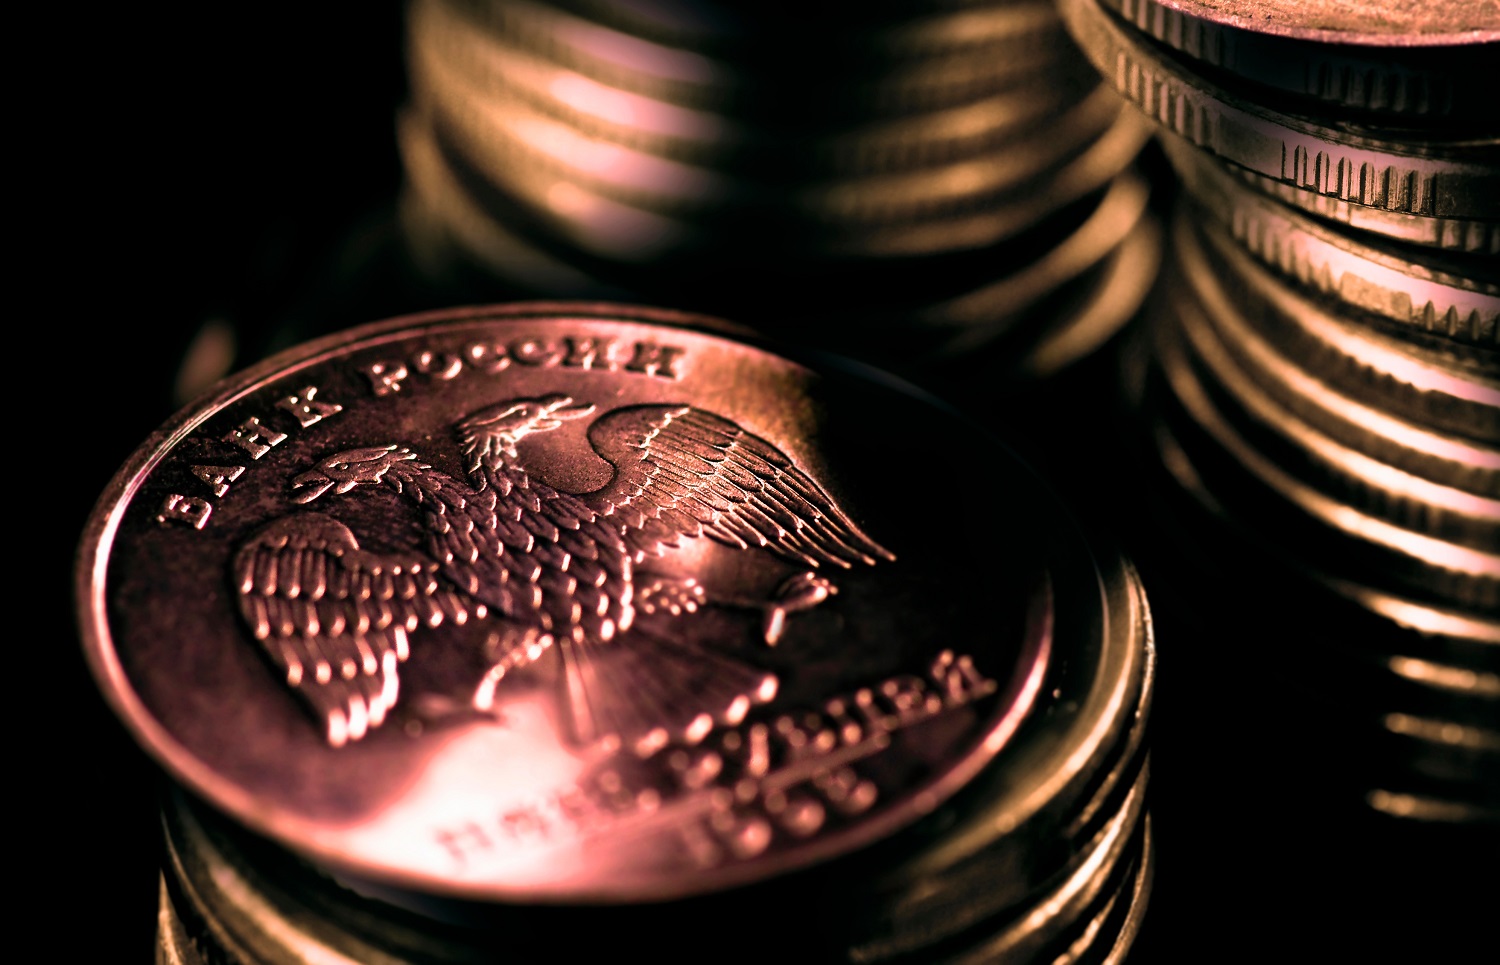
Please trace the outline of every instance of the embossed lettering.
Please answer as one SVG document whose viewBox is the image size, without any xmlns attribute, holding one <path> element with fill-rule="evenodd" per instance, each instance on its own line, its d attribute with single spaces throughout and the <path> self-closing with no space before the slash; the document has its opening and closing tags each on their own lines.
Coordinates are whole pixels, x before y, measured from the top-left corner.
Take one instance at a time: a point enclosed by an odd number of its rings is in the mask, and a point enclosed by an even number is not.
<svg viewBox="0 0 1500 965">
<path fill-rule="evenodd" d="M 493 842 L 480 825 L 474 822 L 465 822 L 455 829 L 439 829 L 435 834 L 440 845 L 447 849 L 454 859 L 463 862 L 472 850 L 487 850 L 493 846 Z"/>
<path fill-rule="evenodd" d="M 431 376 L 440 380 L 449 380 L 454 378 L 461 372 L 463 365 L 462 359 L 451 353 L 437 353 L 429 351 L 422 351 L 414 361 L 414 367 L 420 373 Z"/>
<path fill-rule="evenodd" d="M 828 753 L 837 743 L 837 735 L 830 729 L 826 727 L 823 719 L 815 713 L 804 713 L 798 718 L 791 715 L 784 715 L 776 719 L 772 731 L 786 749 L 789 761 Z"/>
<path fill-rule="evenodd" d="M 540 837 L 545 838 L 551 836 L 553 825 L 539 809 L 527 807 L 504 812 L 499 819 L 501 829 L 509 836 L 513 838 Z"/>
<path fill-rule="evenodd" d="M 516 364 L 532 367 L 565 367 L 585 370 L 614 371 L 622 370 L 668 380 L 679 378 L 678 365 L 686 351 L 684 347 L 637 341 L 629 350 L 629 360 L 621 364 L 619 356 L 625 354 L 614 339 L 570 335 L 557 338 L 538 336 L 521 336 L 504 343 L 493 341 L 477 341 L 466 343 L 459 352 L 423 351 L 406 360 L 383 360 L 364 367 L 361 372 L 369 381 L 374 395 L 379 397 L 409 389 L 414 374 L 440 380 L 458 378 L 466 368 L 481 374 L 497 374 Z"/>
<path fill-rule="evenodd" d="M 474 342 L 465 346 L 464 353 L 469 363 L 485 374 L 496 374 L 509 366 L 511 361 L 503 346 L 496 343 Z"/>
<path fill-rule="evenodd" d="M 892 712 L 886 726 L 891 729 L 916 722 L 932 716 L 941 711 L 943 705 L 940 697 L 930 691 L 925 681 L 913 676 L 902 676 L 887 680 L 880 686 L 879 693 Z"/>
<path fill-rule="evenodd" d="M 677 360 L 685 352 L 682 348 L 675 346 L 665 346 L 647 342 L 637 342 L 632 358 L 623 366 L 626 370 L 667 379 L 675 379 L 680 376 L 675 367 Z"/>
<path fill-rule="evenodd" d="M 306 428 L 343 410 L 341 405 L 314 401 L 318 391 L 317 386 L 306 386 L 300 395 L 291 395 L 279 401 L 276 406 L 293 415 L 302 427 Z"/>
<path fill-rule="evenodd" d="M 363 371 L 370 380 L 373 393 L 378 398 L 401 390 L 403 383 L 409 376 L 409 371 L 404 364 L 398 361 L 382 361 L 367 366 Z"/>
<path fill-rule="evenodd" d="M 858 743 L 864 735 L 865 727 L 852 716 L 849 701 L 843 698 L 832 698 L 825 705 L 825 712 L 829 717 L 833 729 L 843 744 L 848 745 Z"/>
<path fill-rule="evenodd" d="M 878 796 L 878 789 L 874 783 L 861 777 L 849 766 L 844 766 L 822 772 L 814 777 L 813 784 L 830 804 L 845 815 L 852 815 L 865 811 L 874 804 Z"/>
<path fill-rule="evenodd" d="M 562 366 L 589 369 L 596 367 L 596 363 L 602 359 L 604 368 L 612 370 L 616 367 L 609 359 L 614 345 L 613 340 L 588 337 L 569 337 L 564 339 L 567 350 L 562 362 Z"/>
<path fill-rule="evenodd" d="M 190 471 L 206 484 L 215 497 L 222 496 L 229 490 L 229 483 L 239 478 L 246 469 L 242 466 L 193 465 Z"/>
<path fill-rule="evenodd" d="M 823 711 L 797 711 L 778 715 L 771 723 L 753 722 L 715 732 L 691 747 L 674 742 L 643 758 L 627 749 L 591 775 L 540 800 L 508 808 L 479 823 L 469 822 L 436 833 L 438 841 L 459 862 L 509 842 L 519 846 L 540 843 L 563 834 L 589 835 L 633 825 L 675 835 L 682 859 L 704 868 L 754 857 L 770 849 L 779 835 L 806 840 L 836 821 L 851 820 L 873 808 L 881 798 L 879 784 L 858 769 L 892 744 L 892 734 L 994 693 L 998 685 L 978 671 L 970 657 L 944 650 L 928 666 L 928 680 L 903 674 L 825 701 Z M 665 823 L 649 824 L 659 810 Z"/>
<path fill-rule="evenodd" d="M 163 502 L 162 507 L 156 518 L 160 523 L 175 522 L 186 523 L 200 530 L 204 527 L 212 511 L 212 506 L 203 498 L 171 494 Z"/>
<path fill-rule="evenodd" d="M 523 338 L 512 341 L 509 345 L 509 353 L 516 362 L 529 366 L 548 365 L 557 365 L 563 357 L 563 352 L 556 344 L 534 338 Z"/>
<path fill-rule="evenodd" d="M 287 439 L 288 435 L 264 426 L 257 417 L 250 417 L 243 423 L 225 435 L 222 439 L 237 446 L 250 454 L 252 459 L 260 459 L 274 447 Z"/>
<path fill-rule="evenodd" d="M 770 768 L 769 728 L 764 723 L 756 723 L 747 727 L 725 732 L 719 742 L 721 751 L 727 759 L 737 764 L 742 775 L 753 778 L 763 777 Z"/>
<path fill-rule="evenodd" d="M 723 769 L 723 760 L 718 754 L 708 750 L 679 748 L 671 752 L 667 759 L 669 767 L 676 778 L 680 787 L 692 790 L 701 789 L 720 776 Z"/>
<path fill-rule="evenodd" d="M 983 676 L 974 665 L 972 658 L 968 655 L 956 656 L 952 650 L 944 650 L 934 660 L 930 668 L 930 676 L 942 693 L 945 704 L 951 707 L 970 702 L 993 693 L 999 687 L 996 682 Z"/>
</svg>

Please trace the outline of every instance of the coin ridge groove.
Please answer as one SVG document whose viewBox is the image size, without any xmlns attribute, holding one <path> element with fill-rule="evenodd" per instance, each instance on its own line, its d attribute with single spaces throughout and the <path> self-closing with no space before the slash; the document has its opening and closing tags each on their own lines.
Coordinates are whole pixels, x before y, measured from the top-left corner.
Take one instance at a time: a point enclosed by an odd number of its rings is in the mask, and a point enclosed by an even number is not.
<svg viewBox="0 0 1500 965">
<path fill-rule="evenodd" d="M 1477 102 L 1456 110 L 1457 92 L 1463 89 L 1463 80 L 1444 67 L 1421 67 L 1401 62 L 1406 46 L 1358 46 L 1260 33 L 1251 28 L 1204 19 L 1162 0 L 1100 0 L 1136 29 L 1187 56 L 1253 82 L 1295 94 L 1368 111 L 1419 117 L 1445 117 L 1457 111 L 1466 115 L 1482 106 Z M 1293 60 L 1295 67 L 1268 72 L 1261 57 L 1273 62 Z M 1493 44 L 1500 31 L 1476 32 L 1474 42 Z M 1246 61 L 1262 63 L 1262 69 L 1247 70 Z M 1430 48 L 1416 47 L 1424 56 Z M 1300 82 L 1289 80 L 1294 73 Z"/>
<path fill-rule="evenodd" d="M 1500 148 L 1500 139 L 1481 143 L 1392 141 L 1352 134 L 1254 104 L 1235 106 L 1208 83 L 1164 62 L 1127 35 L 1094 0 L 1059 0 L 1059 8 L 1086 55 L 1123 95 L 1158 124 L 1208 152 L 1281 181 L 1367 207 L 1410 214 L 1500 219 L 1500 190 L 1496 190 L 1493 159 L 1488 165 L 1479 155 Z"/>
</svg>

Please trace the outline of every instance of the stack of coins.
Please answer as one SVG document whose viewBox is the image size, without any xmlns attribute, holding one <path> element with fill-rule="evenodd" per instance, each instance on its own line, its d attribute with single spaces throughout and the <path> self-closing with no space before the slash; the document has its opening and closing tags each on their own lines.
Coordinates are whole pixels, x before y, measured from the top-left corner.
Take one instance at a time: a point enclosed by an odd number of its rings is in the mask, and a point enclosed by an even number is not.
<svg viewBox="0 0 1500 965">
<path fill-rule="evenodd" d="M 410 103 L 398 126 L 406 179 L 402 219 L 414 259 L 442 291 L 458 297 L 600 298 L 729 315 L 769 332 L 837 350 L 955 393 L 959 381 L 992 392 L 1034 384 L 1096 350 L 1125 325 L 1142 302 L 1159 265 L 1160 228 L 1147 209 L 1151 185 L 1136 163 L 1150 130 L 1078 54 L 1050 1 L 827 4 L 791 15 L 726 3 L 614 2 L 607 0 L 416 0 L 408 20 Z"/>
<path fill-rule="evenodd" d="M 91 518 L 78 564 L 78 600 L 87 653 L 106 698 L 168 779 L 158 961 L 258 963 L 590 960 L 641 947 L 656 961 L 963 962 L 1121 962 L 1135 944 L 1153 877 L 1147 730 L 1155 681 L 1151 614 L 1132 565 L 1077 522 L 1039 475 L 954 410 L 819 352 L 776 346 L 717 319 L 592 303 L 532 303 L 400 317 L 308 342 L 222 382 L 153 435 L 121 469 Z"/>
<path fill-rule="evenodd" d="M 1264 856 L 1329 852 L 1352 868 L 1373 837 L 1341 837 L 1348 827 L 1397 829 L 1430 846 L 1427 861 L 1458 860 L 1500 822 L 1500 273 L 1500 136 L 1486 83 L 1500 58 L 1500 7 L 1484 3 L 1396 6 L 1262 2 L 1238 6 L 1182 0 L 1061 0 L 1068 27 L 1100 72 L 1152 119 L 1181 186 L 1168 235 L 1166 266 L 1131 373 L 1132 404 L 1146 448 L 1142 478 L 1159 499 L 1151 536 L 1172 560 L 1181 608 L 1226 641 L 1214 654 L 1181 654 L 1199 676 L 1179 693 L 1199 720 L 1234 738 L 1214 791 L 1242 821 Z M 1367 877 L 1401 900 L 1433 887 L 1393 848 L 1386 865 Z"/>
</svg>

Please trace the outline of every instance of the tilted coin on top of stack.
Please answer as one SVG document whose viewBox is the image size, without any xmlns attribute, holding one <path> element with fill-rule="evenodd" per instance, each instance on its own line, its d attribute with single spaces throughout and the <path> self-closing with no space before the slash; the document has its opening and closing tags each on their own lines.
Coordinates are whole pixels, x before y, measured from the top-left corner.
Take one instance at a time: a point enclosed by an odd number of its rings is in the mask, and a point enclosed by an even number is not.
<svg viewBox="0 0 1500 965">
<path fill-rule="evenodd" d="M 1346 795 L 1352 807 L 1465 836 L 1500 824 L 1500 392 L 1500 136 L 1489 83 L 1500 60 L 1500 7 L 1491 2 L 1395 5 L 1261 2 L 1229 5 L 1180 0 L 1060 0 L 1070 30 L 1102 74 L 1151 118 L 1182 187 L 1169 235 L 1167 269 L 1131 381 L 1165 497 L 1161 515 L 1197 567 L 1209 621 L 1240 612 L 1251 646 L 1213 658 L 1243 698 L 1233 704 L 1277 750 L 1271 786 L 1316 807 Z M 1247 657 L 1274 642 L 1276 656 Z"/>
<path fill-rule="evenodd" d="M 312 341 L 224 381 L 154 434 L 116 475 L 85 532 L 76 587 L 86 650 L 107 699 L 167 776 L 159 960 L 171 962 L 550 961 L 643 947 L 657 961 L 1032 962 L 1120 962 L 1134 943 L 1148 900 L 1154 858 L 1146 801 L 1154 658 L 1150 612 L 1131 564 L 1075 521 L 1045 483 L 994 439 L 946 406 L 822 353 L 776 346 L 718 319 L 599 303 L 525 303 L 399 317 Z"/>
<path fill-rule="evenodd" d="M 714 2 L 681 4 L 502 0 L 416 0 L 408 10 L 408 73 L 412 95 L 398 132 L 406 176 L 402 219 L 415 262 L 446 291 L 493 297 L 606 298 L 733 316 L 775 334 L 830 348 L 922 380 L 995 392 L 1036 383 L 1100 348 L 1133 317 L 1159 267 L 1160 228 L 1148 209 L 1150 182 L 1135 166 L 1149 129 L 1078 55 L 1050 1 L 843 5 L 782 15 Z"/>
</svg>

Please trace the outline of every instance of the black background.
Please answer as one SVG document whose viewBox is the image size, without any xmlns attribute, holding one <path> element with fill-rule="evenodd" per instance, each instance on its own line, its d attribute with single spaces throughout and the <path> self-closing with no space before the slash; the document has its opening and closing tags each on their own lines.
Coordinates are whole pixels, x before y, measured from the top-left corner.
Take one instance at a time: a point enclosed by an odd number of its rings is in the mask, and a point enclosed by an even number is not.
<svg viewBox="0 0 1500 965">
<path fill-rule="evenodd" d="M 399 3 L 213 5 L 83 13 L 15 34 L 18 48 L 35 38 L 45 67 L 19 91 L 24 174 L 16 178 L 23 257 L 14 318 L 26 374 L 10 378 L 27 450 L 43 457 L 11 482 L 13 511 L 26 520 L 17 531 L 43 555 L 40 606 L 25 583 L 18 604 L 22 669 L 12 680 L 20 709 L 11 737 L 24 751 L 11 784 L 28 818 L 11 829 L 34 857 L 29 901 L 77 916 L 57 936 L 59 947 L 78 960 L 149 962 L 155 926 L 157 860 L 156 775 L 103 702 L 84 665 L 75 630 L 72 565 L 85 520 L 117 467 L 176 406 L 169 389 L 187 341 L 210 318 L 224 318 L 249 337 L 241 361 L 248 362 L 322 311 L 313 328 L 443 305 L 350 297 L 346 259 L 386 244 L 398 172 L 393 139 L 394 109 L 403 96 Z M 1225 807 L 1227 766 L 1188 716 L 1217 682 L 1187 679 L 1169 664 L 1163 670 L 1154 776 L 1161 859 L 1151 912 L 1132 963 L 1326 957 L 1336 961 L 1471 961 L 1494 926 L 1494 854 L 1456 853 L 1417 863 L 1384 825 L 1358 818 L 1326 832 L 1296 824 L 1281 793 L 1246 785 L 1243 799 Z M 1396 852 L 1399 889 L 1382 885 Z M 1253 799 L 1263 792 L 1278 802 L 1260 809 Z"/>
<path fill-rule="evenodd" d="M 13 684 L 25 724 L 13 734 L 22 752 L 10 785 L 20 850 L 26 857 L 23 905 L 43 914 L 58 956 L 85 962 L 151 962 L 156 920 L 158 850 L 157 771 L 134 746 L 89 675 L 76 634 L 72 564 L 87 517 L 117 469 L 176 408 L 172 384 L 189 339 L 211 318 L 227 321 L 245 336 L 237 366 L 269 350 L 309 304 L 324 303 L 342 252 L 380 243 L 397 178 L 392 119 L 402 88 L 400 4 L 380 0 L 367 3 L 199 5 L 54 9 L 16 23 L 13 42 L 36 57 L 17 83 L 16 230 L 23 244 L 21 270 L 15 272 L 17 357 L 34 360 L 16 395 L 41 389 L 52 402 L 19 418 L 26 452 L 40 453 L 44 475 L 18 474 L 9 491 L 28 546 L 41 551 L 43 572 L 17 601 L 28 636 Z"/>
</svg>

